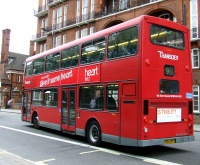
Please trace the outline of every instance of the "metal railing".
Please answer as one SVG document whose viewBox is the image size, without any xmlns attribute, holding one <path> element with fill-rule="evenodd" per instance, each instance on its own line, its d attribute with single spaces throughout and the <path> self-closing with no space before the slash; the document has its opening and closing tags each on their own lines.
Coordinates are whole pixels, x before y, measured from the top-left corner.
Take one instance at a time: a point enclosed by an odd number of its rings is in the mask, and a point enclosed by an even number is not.
<svg viewBox="0 0 200 165">
<path fill-rule="evenodd" d="M 66 28 L 73 25 L 77 25 L 85 22 L 90 21 L 106 16 L 117 13 L 123 11 L 125 11 L 132 8 L 139 7 L 143 5 L 154 3 L 150 0 L 128 0 L 126 5 L 121 6 L 117 5 L 117 7 L 105 6 L 101 11 L 89 13 L 89 12 L 84 15 L 82 15 L 79 17 L 75 17 L 59 23 L 51 26 L 47 26 L 46 28 L 46 32 L 49 33 L 53 31 L 55 31 L 59 29 Z M 56 1 L 64 1 L 62 0 L 48 0 L 48 3 L 52 3 Z M 47 7 L 47 5 L 44 6 L 38 9 L 38 11 L 39 11 L 46 8 L 44 7 Z M 41 33 L 40 33 L 36 35 L 36 38 L 41 36 Z M 164 1 L 162 0 L 157 0 L 157 2 L 160 1 Z"/>
</svg>

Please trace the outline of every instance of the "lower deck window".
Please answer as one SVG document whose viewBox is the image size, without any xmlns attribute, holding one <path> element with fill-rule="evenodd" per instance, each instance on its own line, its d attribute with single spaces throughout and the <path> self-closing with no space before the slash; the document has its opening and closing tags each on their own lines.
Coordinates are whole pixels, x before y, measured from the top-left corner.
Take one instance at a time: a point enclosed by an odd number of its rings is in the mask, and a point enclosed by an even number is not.
<svg viewBox="0 0 200 165">
<path fill-rule="evenodd" d="M 104 91 L 104 87 L 101 85 L 98 85 L 94 86 L 86 86 L 80 87 L 80 103 L 79 101 L 80 108 L 93 109 L 103 109 L 104 103 L 104 96 L 103 98 Z"/>
<path fill-rule="evenodd" d="M 179 92 L 179 82 L 176 80 L 169 80 L 163 79 L 161 80 L 160 81 L 160 93 L 165 94 L 178 94 Z"/>
<path fill-rule="evenodd" d="M 58 89 L 45 89 L 44 92 L 44 105 L 47 106 L 58 106 Z"/>
</svg>

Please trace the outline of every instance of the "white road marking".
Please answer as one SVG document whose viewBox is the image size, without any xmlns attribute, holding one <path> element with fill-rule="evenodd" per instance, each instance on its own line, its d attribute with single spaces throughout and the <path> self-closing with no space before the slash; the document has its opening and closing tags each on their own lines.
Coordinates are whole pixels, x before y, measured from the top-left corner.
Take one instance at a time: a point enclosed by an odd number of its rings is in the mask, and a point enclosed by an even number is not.
<svg viewBox="0 0 200 165">
<path fill-rule="evenodd" d="M 45 162 L 54 161 L 56 159 L 49 159 L 47 160 L 45 160 L 36 162 L 35 161 L 36 165 L 46 165 Z"/>
<path fill-rule="evenodd" d="M 134 158 L 142 160 L 142 161 L 149 162 L 160 165 L 180 165 L 182 164 L 172 163 L 174 162 L 165 161 L 157 159 L 155 159 L 147 157 L 139 156 L 130 154 L 122 153 L 124 152 L 114 151 L 112 150 L 99 147 L 97 147 L 76 142 L 75 142 L 68 140 L 61 139 L 57 138 L 44 135 L 34 133 L 13 128 L 0 125 L 0 128 L 6 129 L 27 134 L 40 137 L 49 139 L 53 140 L 67 143 L 76 145 L 89 148 L 95 149 L 95 151 L 97 150 L 108 153 L 118 155 L 128 156 Z"/>
<path fill-rule="evenodd" d="M 35 162 L 29 160 L 21 157 L 12 153 L 5 151 L 1 149 L 0 148 L 1 153 L 0 151 L 1 154 L 5 154 L 5 156 L 6 158 L 13 159 L 16 163 L 18 161 L 23 162 L 35 164 Z M 7 155 L 9 155 L 9 157 L 6 156 Z"/>
<path fill-rule="evenodd" d="M 95 152 L 99 152 L 101 150 L 92 150 L 94 151 L 82 152 L 78 154 L 86 154 Z"/>
</svg>

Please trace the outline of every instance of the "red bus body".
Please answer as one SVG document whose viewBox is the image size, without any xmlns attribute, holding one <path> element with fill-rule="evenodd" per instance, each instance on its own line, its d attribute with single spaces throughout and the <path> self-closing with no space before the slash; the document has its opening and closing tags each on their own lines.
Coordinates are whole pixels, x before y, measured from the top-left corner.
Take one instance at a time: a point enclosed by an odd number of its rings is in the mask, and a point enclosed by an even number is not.
<svg viewBox="0 0 200 165">
<path fill-rule="evenodd" d="M 55 52 L 61 52 L 65 49 L 77 45 L 81 47 L 83 43 L 103 36 L 107 39 L 109 35 L 134 26 L 138 28 L 138 49 L 136 55 L 120 58 L 108 59 L 107 51 L 104 59 L 100 62 L 85 64 L 80 64 L 80 58 L 78 66 L 65 69 L 59 69 L 53 72 L 45 72 L 28 76 L 24 75 L 24 84 L 23 82 L 25 96 L 24 104 L 22 110 L 22 120 L 33 123 L 36 119 L 38 125 L 82 136 L 89 138 L 89 142 L 94 145 L 99 145 L 100 140 L 120 145 L 135 146 L 149 146 L 185 142 L 194 141 L 193 128 L 192 82 L 192 75 L 190 53 L 190 42 L 189 29 L 179 24 L 166 20 L 149 16 L 141 16 L 134 19 L 104 30 L 66 44 L 31 57 L 26 60 L 26 64 L 39 58 L 44 57 Z M 80 107 L 81 102 L 80 100 L 81 96 L 80 92 L 83 86 L 85 87 L 96 85 L 101 86 L 104 90 L 104 96 L 106 95 L 106 91 L 109 84 L 118 86 L 117 102 L 118 106 L 118 110 L 112 111 L 108 111 L 106 107 L 106 98 L 104 97 L 103 109 L 99 110 L 88 109 Z M 183 34 L 185 43 L 183 49 L 179 49 L 152 43 L 150 37 L 157 39 L 151 33 L 151 29 L 152 25 L 156 25 L 179 31 Z M 40 105 L 33 105 L 33 95 L 32 91 L 40 89 L 48 94 L 47 88 L 56 88 L 58 92 L 58 102 L 55 108 L 45 105 L 43 101 Z M 65 100 L 70 109 L 66 111 L 68 120 L 65 124 L 62 120 L 64 111 L 62 102 L 64 93 L 69 93 L 68 98 Z M 88 136 L 91 136 L 90 127 L 97 128 L 97 134 L 98 142 Z M 178 92 L 167 91 L 173 83 L 177 87 Z M 71 107 L 75 109 L 74 115 L 69 112 Z M 73 117 L 74 124 L 70 124 L 70 117 Z M 74 97 L 74 101 L 70 101 L 70 97 Z M 158 38 L 161 33 L 156 35 Z"/>
</svg>

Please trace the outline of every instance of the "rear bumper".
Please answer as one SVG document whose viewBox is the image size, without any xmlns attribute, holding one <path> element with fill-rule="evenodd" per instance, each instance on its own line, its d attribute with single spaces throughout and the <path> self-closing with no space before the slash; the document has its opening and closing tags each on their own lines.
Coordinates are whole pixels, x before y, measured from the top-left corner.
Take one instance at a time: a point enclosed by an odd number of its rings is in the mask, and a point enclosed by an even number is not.
<svg viewBox="0 0 200 165">
<path fill-rule="evenodd" d="M 166 140 L 171 140 L 175 139 L 176 142 L 174 143 L 180 143 L 193 141 L 195 140 L 195 136 L 191 135 L 193 136 L 174 137 L 170 138 L 157 139 L 149 140 L 138 140 L 138 146 L 141 147 L 151 146 L 160 145 L 164 145 Z"/>
</svg>

